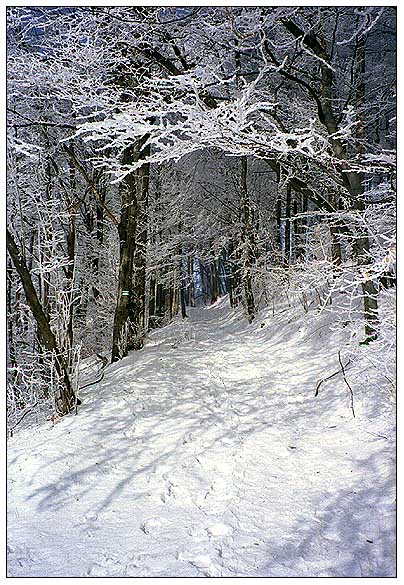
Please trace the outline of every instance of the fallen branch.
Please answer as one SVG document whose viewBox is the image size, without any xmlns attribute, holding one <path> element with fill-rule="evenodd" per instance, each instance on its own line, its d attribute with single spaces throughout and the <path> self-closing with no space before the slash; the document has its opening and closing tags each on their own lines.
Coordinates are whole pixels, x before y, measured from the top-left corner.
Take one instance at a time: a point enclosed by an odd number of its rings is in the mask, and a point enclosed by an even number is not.
<svg viewBox="0 0 404 585">
<path fill-rule="evenodd" d="M 338 356 L 339 362 L 341 366 L 341 370 L 343 375 L 344 380 L 349 389 L 350 393 L 351 402 L 350 406 L 353 414 L 354 419 L 355 418 L 354 403 L 354 398 L 353 391 L 347 380 L 345 373 L 344 365 L 342 363 L 341 358 L 340 351 L 338 351 Z"/>
<path fill-rule="evenodd" d="M 349 358 L 347 363 L 343 366 L 340 359 L 339 359 L 341 365 L 340 369 L 329 376 L 319 381 L 316 387 L 315 393 L 315 397 L 317 397 L 319 392 L 319 389 L 322 383 L 334 377 L 340 373 L 344 373 L 344 368 L 345 368 L 352 362 Z M 339 358 L 340 358 L 340 352 L 338 352 Z"/>
<path fill-rule="evenodd" d="M 102 361 L 102 365 L 98 373 L 97 374 L 101 373 L 101 374 L 100 378 L 92 382 L 91 382 L 79 387 L 79 390 L 82 390 L 88 387 L 100 382 L 103 379 L 104 375 L 104 371 L 103 371 L 108 364 L 108 359 L 103 356 L 96 354 Z"/>
<path fill-rule="evenodd" d="M 96 384 L 102 381 L 104 376 L 104 372 L 102 370 L 104 369 L 104 365 L 101 369 L 102 373 L 99 379 L 96 380 L 92 382 L 80 387 L 79 390 L 82 390 L 86 388 Z"/>
</svg>

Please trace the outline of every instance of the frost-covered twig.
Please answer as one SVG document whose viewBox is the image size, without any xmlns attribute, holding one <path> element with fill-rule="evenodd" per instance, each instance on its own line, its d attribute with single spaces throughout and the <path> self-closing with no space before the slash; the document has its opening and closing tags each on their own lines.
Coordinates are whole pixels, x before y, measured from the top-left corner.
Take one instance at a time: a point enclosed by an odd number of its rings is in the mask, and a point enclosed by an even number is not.
<svg viewBox="0 0 404 585">
<path fill-rule="evenodd" d="M 15 428 L 19 425 L 28 413 L 29 413 L 37 406 L 38 402 L 36 401 L 33 405 L 28 407 L 18 420 L 9 430 L 10 436 L 13 436 L 13 432 Z"/>
</svg>

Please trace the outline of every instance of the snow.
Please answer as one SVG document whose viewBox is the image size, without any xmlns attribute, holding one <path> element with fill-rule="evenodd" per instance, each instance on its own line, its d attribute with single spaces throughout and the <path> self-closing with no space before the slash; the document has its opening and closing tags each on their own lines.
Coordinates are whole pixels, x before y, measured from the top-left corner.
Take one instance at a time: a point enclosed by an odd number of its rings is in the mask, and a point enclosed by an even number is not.
<svg viewBox="0 0 404 585">
<path fill-rule="evenodd" d="M 53 424 L 23 428 L 10 439 L 8 458 L 8 575 L 18 577 L 98 577 L 324 577 L 395 576 L 395 406 L 387 384 L 364 362 L 358 362 L 345 372 L 354 391 L 356 418 L 351 415 L 349 391 L 341 375 L 324 382 L 315 398 L 316 383 L 339 369 L 338 351 L 348 351 L 349 335 L 345 329 L 333 326 L 332 314 L 302 314 L 293 309 L 275 314 L 265 310 L 250 326 L 238 311 L 228 309 L 228 299 L 222 299 L 210 307 L 190 309 L 187 321 L 179 320 L 151 334 L 144 349 L 106 368 L 103 381 L 82 391 L 80 412 Z"/>
</svg>

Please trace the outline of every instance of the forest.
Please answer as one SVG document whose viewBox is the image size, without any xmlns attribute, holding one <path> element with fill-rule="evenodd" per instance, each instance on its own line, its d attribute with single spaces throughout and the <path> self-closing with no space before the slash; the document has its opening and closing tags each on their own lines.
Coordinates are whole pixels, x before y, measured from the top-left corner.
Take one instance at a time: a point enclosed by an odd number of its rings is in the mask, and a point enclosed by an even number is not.
<svg viewBox="0 0 404 585">
<path fill-rule="evenodd" d="M 365 410 L 372 404 L 373 416 L 394 416 L 396 310 L 396 8 L 378 6 L 244 6 L 157 7 L 125 6 L 7 7 L 7 390 L 6 401 L 8 433 L 13 444 L 23 444 L 24 432 L 42 428 L 65 429 L 90 415 L 85 409 L 102 395 L 114 410 L 120 370 L 142 397 L 142 379 L 128 364 L 144 368 L 161 349 L 156 340 L 168 339 L 172 352 L 183 347 L 192 387 L 207 375 L 203 361 L 214 348 L 216 377 L 223 368 L 232 376 L 252 360 L 257 371 L 279 351 L 279 360 L 285 359 L 294 319 L 305 324 L 309 344 L 302 338 L 286 360 L 300 373 L 314 359 L 308 392 L 320 399 L 331 380 L 349 406 L 344 411 L 351 424 L 360 423 L 362 398 Z M 205 551 L 189 560 L 190 573 L 164 565 L 158 573 L 144 567 L 137 572 L 109 573 L 105 567 L 86 576 L 196 576 L 287 576 L 261 563 L 260 569 L 217 567 Z M 380 555 L 365 575 L 392 576 L 391 562 L 383 564 Z M 246 347 L 234 363 L 225 346 L 237 337 Z M 327 569 L 294 566 L 294 576 L 327 575 Z M 210 539 L 228 538 L 226 522 L 207 529 Z M 154 387 L 162 413 L 168 399 L 163 388 L 170 374 Z M 369 431 L 384 436 L 387 428 L 369 418 Z M 328 576 L 351 576 L 352 564 L 332 571 Z M 285 369 L 284 385 L 293 388 L 292 374 Z M 257 389 L 257 409 L 265 408 L 265 400 Z M 277 350 L 265 349 L 277 337 Z M 177 386 L 189 376 L 178 373 Z M 199 355 L 195 345 L 204 336 Z M 151 530 L 143 525 L 143 538 Z"/>
</svg>

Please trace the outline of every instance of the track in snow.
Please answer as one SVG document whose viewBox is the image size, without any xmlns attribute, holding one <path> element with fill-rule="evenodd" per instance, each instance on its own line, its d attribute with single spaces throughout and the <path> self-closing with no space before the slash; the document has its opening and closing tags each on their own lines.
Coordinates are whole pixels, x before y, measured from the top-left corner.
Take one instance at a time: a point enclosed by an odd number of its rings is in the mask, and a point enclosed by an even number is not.
<svg viewBox="0 0 404 585">
<path fill-rule="evenodd" d="M 107 368 L 103 382 L 87 390 L 79 415 L 66 418 L 54 427 L 20 431 L 9 443 L 9 574 L 15 576 L 394 576 L 393 545 L 394 519 L 394 456 L 393 411 L 386 400 L 375 417 L 368 412 L 366 389 L 357 389 L 357 418 L 353 420 L 345 385 L 338 379 L 323 385 L 318 398 L 313 398 L 317 380 L 338 369 L 337 351 L 345 343 L 341 335 L 329 333 L 325 341 L 309 335 L 305 318 L 279 318 L 247 325 L 221 301 L 211 308 L 191 310 L 191 318 L 154 333 L 145 349 Z"/>
</svg>

